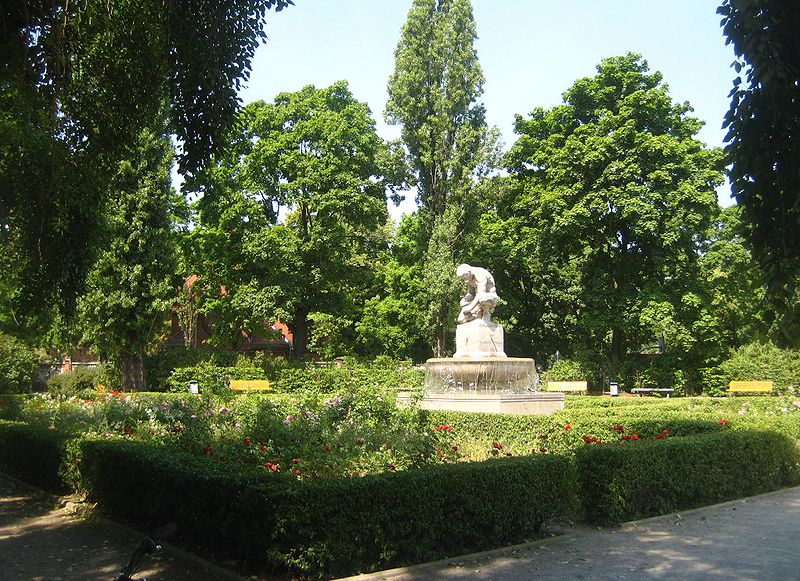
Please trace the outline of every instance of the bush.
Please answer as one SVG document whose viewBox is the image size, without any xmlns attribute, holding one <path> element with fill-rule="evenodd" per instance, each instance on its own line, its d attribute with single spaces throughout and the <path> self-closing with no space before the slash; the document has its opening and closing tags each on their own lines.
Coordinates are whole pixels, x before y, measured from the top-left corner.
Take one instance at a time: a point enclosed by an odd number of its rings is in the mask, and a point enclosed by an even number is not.
<svg viewBox="0 0 800 581">
<path fill-rule="evenodd" d="M 243 560 L 251 569 L 301 573 L 305 575 L 342 575 L 456 555 L 534 538 L 546 519 L 570 515 L 577 503 L 573 462 L 561 457 L 515 458 L 445 466 L 352 479 L 335 479 L 300 482 L 280 477 L 268 485 L 248 474 L 238 475 L 222 471 L 222 464 L 175 456 L 129 442 L 99 441 L 82 442 L 83 483 L 91 493 L 91 498 L 116 517 L 148 526 L 176 520 L 183 541 L 217 551 L 217 555 Z"/>
<path fill-rule="evenodd" d="M 720 383 L 708 387 L 722 391 L 726 390 L 730 381 L 735 380 L 770 380 L 774 382 L 774 389 L 777 394 L 800 393 L 800 351 L 780 349 L 770 343 L 764 344 L 754 343 L 740 348 L 728 359 L 719 365 L 719 373 L 716 378 Z"/>
<path fill-rule="evenodd" d="M 149 391 L 168 391 L 170 387 L 170 377 L 176 369 L 195 367 L 209 364 L 228 367 L 233 366 L 237 358 L 237 353 L 229 350 L 217 349 L 213 350 L 203 348 L 201 349 L 174 349 L 157 352 L 146 356 L 144 361 Z"/>
<path fill-rule="evenodd" d="M 31 387 L 38 368 L 39 359 L 32 349 L 17 339 L 8 335 L 0 333 L 0 393 L 20 393 L 27 392 Z"/>
<path fill-rule="evenodd" d="M 70 372 L 51 376 L 48 380 L 48 392 L 54 395 L 69 396 L 78 395 L 84 397 L 88 397 L 95 389 L 99 385 L 100 371 L 99 367 L 80 366 Z"/>
<path fill-rule="evenodd" d="M 210 362 L 206 362 L 196 366 L 175 369 L 170 375 L 167 384 L 170 391 L 175 392 L 188 392 L 189 381 L 197 381 L 201 392 L 220 395 L 232 393 L 229 387 L 229 380 L 258 380 L 266 378 L 264 370 L 254 367 L 219 367 Z"/>
<path fill-rule="evenodd" d="M 34 485 L 56 493 L 65 493 L 68 489 L 60 474 L 65 445 L 68 436 L 61 432 L 53 430 L 40 430 L 23 423 L 0 420 L 0 467 L 11 474 Z"/>
<path fill-rule="evenodd" d="M 602 446 L 586 446 L 577 451 L 576 460 L 583 491 L 583 516 L 590 523 L 617 524 L 623 521 L 706 505 L 765 492 L 800 483 L 800 456 L 795 442 L 787 436 L 773 432 L 742 432 L 726 431 L 687 438 L 669 438 L 659 441 L 639 442 Z"/>
</svg>

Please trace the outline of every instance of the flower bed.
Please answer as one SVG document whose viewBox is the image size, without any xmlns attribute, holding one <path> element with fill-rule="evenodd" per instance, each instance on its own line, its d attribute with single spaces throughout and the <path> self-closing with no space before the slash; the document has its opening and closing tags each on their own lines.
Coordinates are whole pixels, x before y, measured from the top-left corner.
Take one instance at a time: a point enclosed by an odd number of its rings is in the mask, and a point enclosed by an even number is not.
<svg viewBox="0 0 800 581">
<path fill-rule="evenodd" d="M 373 387 L 323 394 L 317 391 L 231 398 L 177 394 L 127 394 L 103 389 L 92 399 L 8 396 L 0 402 L 0 416 L 25 422 L 0 422 L 0 459 L 5 469 L 42 486 L 63 490 L 64 482 L 87 493 L 114 516 L 146 527 L 177 519 L 189 546 L 201 546 L 206 554 L 237 559 L 258 571 L 288 570 L 305 575 L 344 574 L 447 556 L 530 539 L 547 518 L 576 516 L 572 509 L 580 504 L 585 521 L 608 523 L 748 495 L 799 482 L 796 441 L 800 438 L 800 405 L 782 398 L 739 399 L 625 400 L 586 398 L 553 416 L 514 416 L 401 409 L 395 405 L 391 392 Z"/>
</svg>

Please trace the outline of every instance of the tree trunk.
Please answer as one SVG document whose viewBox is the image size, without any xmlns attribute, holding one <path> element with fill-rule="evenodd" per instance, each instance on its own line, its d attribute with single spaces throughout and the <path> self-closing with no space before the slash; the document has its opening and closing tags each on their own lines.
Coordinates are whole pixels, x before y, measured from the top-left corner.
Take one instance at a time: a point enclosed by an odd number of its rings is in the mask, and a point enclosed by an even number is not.
<svg viewBox="0 0 800 581">
<path fill-rule="evenodd" d="M 145 380 L 145 375 L 143 361 L 143 355 L 141 352 L 134 354 L 124 354 L 121 358 L 122 367 L 123 391 L 129 392 L 134 391 L 142 391 L 146 389 Z"/>
<path fill-rule="evenodd" d="M 621 368 L 621 364 L 625 353 L 625 348 L 624 341 L 625 343 L 624 331 L 618 327 L 614 327 L 612 330 L 612 342 L 611 346 L 612 368 L 614 374 L 618 374 Z"/>
<path fill-rule="evenodd" d="M 294 346 L 293 355 L 295 359 L 301 360 L 305 358 L 308 340 L 309 331 L 308 326 L 308 319 L 309 309 L 304 306 L 298 306 L 295 310 L 294 333 Z"/>
</svg>

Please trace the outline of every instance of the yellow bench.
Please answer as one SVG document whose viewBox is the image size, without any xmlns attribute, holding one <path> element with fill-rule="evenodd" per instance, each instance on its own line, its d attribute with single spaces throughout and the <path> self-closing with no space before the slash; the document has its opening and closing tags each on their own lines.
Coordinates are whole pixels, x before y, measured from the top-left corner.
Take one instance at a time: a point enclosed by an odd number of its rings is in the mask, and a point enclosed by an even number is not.
<svg viewBox="0 0 800 581">
<path fill-rule="evenodd" d="M 727 393 L 771 393 L 773 389 L 773 381 L 731 381 Z"/>
<path fill-rule="evenodd" d="M 237 392 L 267 391 L 271 391 L 272 389 L 269 380 L 230 380 L 230 389 Z"/>
<path fill-rule="evenodd" d="M 586 393 L 588 392 L 588 381 L 548 381 L 546 384 L 546 391 L 563 392 Z"/>
</svg>

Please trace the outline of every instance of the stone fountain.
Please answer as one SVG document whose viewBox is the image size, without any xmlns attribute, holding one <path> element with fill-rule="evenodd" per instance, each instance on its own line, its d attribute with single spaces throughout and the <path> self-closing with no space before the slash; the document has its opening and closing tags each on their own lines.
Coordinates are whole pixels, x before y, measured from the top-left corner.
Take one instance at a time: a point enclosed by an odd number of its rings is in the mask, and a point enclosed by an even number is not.
<svg viewBox="0 0 800 581">
<path fill-rule="evenodd" d="M 425 364 L 425 394 L 419 405 L 425 409 L 439 409 L 517 414 L 548 414 L 564 408 L 564 394 L 542 393 L 537 390 L 537 374 L 533 358 L 508 358 L 504 351 L 504 328 L 491 320 L 491 314 L 498 301 L 494 278 L 486 269 L 461 263 L 455 274 L 467 284 L 468 292 L 461 300 L 456 333 L 456 352 L 452 358 L 431 358 Z"/>
</svg>

